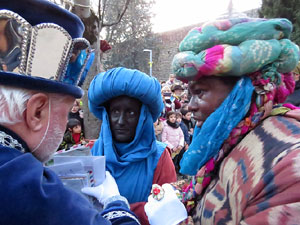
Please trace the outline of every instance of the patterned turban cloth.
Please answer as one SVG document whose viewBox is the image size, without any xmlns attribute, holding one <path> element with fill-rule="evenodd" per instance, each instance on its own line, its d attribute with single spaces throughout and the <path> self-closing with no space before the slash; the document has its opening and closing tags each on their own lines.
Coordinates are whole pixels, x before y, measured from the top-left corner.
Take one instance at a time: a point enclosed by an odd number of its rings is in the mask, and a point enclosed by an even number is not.
<svg viewBox="0 0 300 225">
<path fill-rule="evenodd" d="M 230 150 L 242 139 L 244 135 L 256 126 L 258 122 L 270 115 L 287 114 L 296 108 L 289 104 L 282 104 L 288 95 L 293 92 L 295 84 L 291 72 L 299 62 L 299 47 L 289 40 L 292 29 L 292 23 L 286 19 L 235 18 L 227 20 L 221 20 L 204 24 L 202 27 L 192 29 L 180 44 L 179 49 L 180 53 L 175 56 L 172 63 L 172 69 L 177 78 L 185 82 L 200 79 L 205 76 L 216 76 L 220 77 L 235 76 L 240 78 L 230 94 L 216 111 L 211 114 L 203 124 L 201 128 L 196 128 L 192 144 L 181 161 L 182 173 L 193 175 L 204 165 L 210 165 L 208 170 L 213 170 L 213 166 L 220 158 L 220 154 Z"/>
</svg>

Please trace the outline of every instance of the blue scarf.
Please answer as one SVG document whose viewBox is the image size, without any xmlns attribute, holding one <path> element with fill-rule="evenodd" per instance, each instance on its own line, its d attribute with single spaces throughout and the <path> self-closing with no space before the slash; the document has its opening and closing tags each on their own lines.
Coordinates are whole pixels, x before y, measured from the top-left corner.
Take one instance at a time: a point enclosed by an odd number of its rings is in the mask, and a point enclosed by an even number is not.
<svg viewBox="0 0 300 225">
<path fill-rule="evenodd" d="M 250 106 L 252 93 L 254 89 L 250 77 L 242 77 L 237 83 L 227 97 L 219 107 L 206 119 L 201 128 L 196 126 L 195 128 L 192 142 L 188 150 L 184 154 L 180 164 L 181 167 L 180 172 L 184 174 L 195 175 L 200 168 L 209 160 L 217 155 L 221 146 L 228 137 L 231 132 L 246 115 Z"/>
<path fill-rule="evenodd" d="M 106 155 L 106 168 L 112 175 L 115 178 L 119 188 L 120 194 L 126 197 L 130 203 L 146 201 L 150 193 L 155 169 L 160 157 L 166 146 L 166 145 L 155 140 L 155 134 L 153 124 L 153 120 L 147 106 L 143 104 L 141 108 L 140 118 L 137 126 L 134 140 L 129 143 L 114 143 L 113 141 L 109 123 L 109 119 L 106 111 L 103 105 L 98 109 L 102 111 L 102 125 L 100 133 L 100 136 L 92 148 L 92 155 Z"/>
<path fill-rule="evenodd" d="M 92 155 L 106 155 L 106 167 L 111 173 L 116 180 L 121 194 L 128 199 L 129 203 L 133 203 L 137 202 L 146 201 L 150 193 L 155 169 L 162 153 L 165 149 L 166 145 L 156 141 L 153 123 L 159 116 L 163 108 L 160 85 L 156 78 L 147 75 L 137 70 L 133 70 L 119 67 L 97 75 L 93 80 L 90 85 L 88 93 L 89 105 L 90 110 L 98 119 L 102 120 L 102 125 L 99 138 L 92 149 Z M 103 104 L 113 98 L 122 95 L 130 96 L 141 101 L 142 105 L 138 124 L 136 128 L 136 133 L 133 141 L 129 143 L 117 143 L 113 141 L 107 112 Z"/>
</svg>

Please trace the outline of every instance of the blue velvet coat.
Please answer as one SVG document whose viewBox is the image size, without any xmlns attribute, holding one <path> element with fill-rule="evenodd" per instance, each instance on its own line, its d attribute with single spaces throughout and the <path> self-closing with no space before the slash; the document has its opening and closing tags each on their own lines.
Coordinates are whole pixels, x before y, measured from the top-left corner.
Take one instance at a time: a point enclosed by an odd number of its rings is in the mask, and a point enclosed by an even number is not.
<svg viewBox="0 0 300 225">
<path fill-rule="evenodd" d="M 110 204 L 101 214 L 96 210 L 92 206 L 86 198 L 64 187 L 62 183 L 55 173 L 48 169 L 30 153 L 25 153 L 13 148 L 4 146 L 0 140 L 0 224 L 7 225 L 64 225 L 93 225 L 99 224 L 103 225 L 110 224 L 137 224 L 134 214 L 130 212 L 122 201 L 117 201 Z M 28 147 L 17 135 L 0 126 L 0 131 L 4 131 L 5 133 L 10 135 L 20 143 L 27 152 Z M 122 215 L 108 221 L 102 217 L 108 217 L 114 212 L 118 213 Z"/>
</svg>

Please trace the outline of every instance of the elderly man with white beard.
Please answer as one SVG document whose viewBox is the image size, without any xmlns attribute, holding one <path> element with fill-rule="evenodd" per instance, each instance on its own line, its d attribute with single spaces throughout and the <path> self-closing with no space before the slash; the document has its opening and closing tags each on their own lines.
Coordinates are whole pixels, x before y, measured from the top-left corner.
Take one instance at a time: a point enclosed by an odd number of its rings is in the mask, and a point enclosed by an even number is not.
<svg viewBox="0 0 300 225">
<path fill-rule="evenodd" d="M 101 195 L 98 199 L 104 205 L 104 209 L 101 213 L 95 209 L 84 196 L 65 188 L 56 174 L 43 166 L 43 162 L 47 161 L 56 150 L 61 142 L 66 127 L 67 117 L 75 99 L 83 96 L 83 90 L 77 85 L 89 59 L 90 47 L 89 42 L 82 37 L 84 26 L 77 16 L 45 0 L 0 0 L 0 180 L 1 184 L 0 195 L 0 224 L 52 225 L 63 224 L 81 225 L 102 224 L 140 224 L 135 215 L 129 209 L 127 200 L 119 194 L 118 187 L 109 173 L 102 185 L 97 187 Z M 76 51 L 81 60 L 70 61 L 72 54 Z"/>
</svg>

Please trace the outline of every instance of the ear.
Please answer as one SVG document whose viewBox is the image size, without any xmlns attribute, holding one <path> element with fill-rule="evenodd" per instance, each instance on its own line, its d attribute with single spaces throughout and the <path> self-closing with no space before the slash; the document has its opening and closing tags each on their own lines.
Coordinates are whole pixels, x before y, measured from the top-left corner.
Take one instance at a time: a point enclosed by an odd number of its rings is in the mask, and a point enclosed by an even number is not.
<svg viewBox="0 0 300 225">
<path fill-rule="evenodd" d="M 36 93 L 38 94 L 35 94 L 29 99 L 27 103 L 27 107 L 25 115 L 25 119 L 27 127 L 32 131 L 35 132 L 40 131 L 43 127 L 44 125 L 48 123 L 49 116 L 49 98 L 46 94 L 40 93 Z"/>
</svg>

